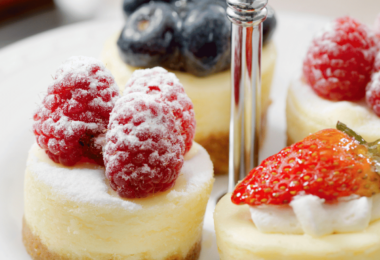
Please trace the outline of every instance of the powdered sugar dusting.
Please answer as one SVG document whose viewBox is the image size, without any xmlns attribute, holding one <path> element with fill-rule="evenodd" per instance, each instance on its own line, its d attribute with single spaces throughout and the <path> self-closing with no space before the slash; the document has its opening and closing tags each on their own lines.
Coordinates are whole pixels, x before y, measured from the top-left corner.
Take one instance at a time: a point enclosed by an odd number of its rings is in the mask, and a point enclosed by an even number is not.
<svg viewBox="0 0 380 260">
<path fill-rule="evenodd" d="M 195 116 L 192 102 L 185 92 L 183 85 L 179 81 L 175 74 L 171 73 L 160 67 L 156 67 L 151 69 L 137 70 L 135 71 L 130 79 L 127 83 L 124 91 L 124 95 L 128 95 L 137 92 L 144 93 L 155 96 L 170 105 L 170 108 L 173 112 L 181 126 L 181 133 L 184 138 L 186 146 L 185 152 L 189 151 L 191 147 L 193 138 L 195 134 L 195 126 L 196 128 Z"/>
<path fill-rule="evenodd" d="M 92 167 L 67 167 L 57 166 L 47 162 L 49 160 L 41 149 L 34 143 L 29 153 L 29 158 L 27 167 L 31 174 L 40 181 L 52 188 L 54 193 L 63 196 L 62 198 L 79 203 L 89 203 L 93 205 L 104 207 L 116 207 L 123 208 L 130 211 L 140 210 L 142 207 L 137 200 L 131 201 L 113 196 L 108 193 L 109 188 L 105 179 L 104 168 L 93 165 L 88 165 Z M 181 196 L 185 197 L 194 192 L 201 190 L 205 184 L 211 181 L 213 177 L 213 168 L 208 154 L 203 148 L 196 144 L 198 151 L 195 156 L 185 162 L 180 175 L 186 180 L 186 184 L 180 189 L 174 188 L 165 195 L 169 200 Z M 41 159 L 41 154 L 47 158 Z"/>
<path fill-rule="evenodd" d="M 374 71 L 376 72 L 380 71 L 380 50 L 377 54 L 377 55 L 375 59 L 374 67 Z"/>
<path fill-rule="evenodd" d="M 67 77 L 74 78 L 83 78 L 90 75 L 95 72 L 97 76 L 102 77 L 106 76 L 110 76 L 110 73 L 108 69 L 106 69 L 102 62 L 92 57 L 78 56 L 73 56 L 68 59 L 62 63 L 55 73 L 54 78 L 56 82 L 60 82 L 64 81 Z M 98 83 L 95 78 L 91 80 L 90 88 L 97 89 Z M 119 90 L 115 82 L 114 84 L 110 85 L 110 88 L 113 88 L 115 90 Z"/>
<path fill-rule="evenodd" d="M 103 160 L 100 153 L 101 149 L 94 147 L 92 139 L 103 132 L 107 127 L 109 120 L 109 116 L 119 96 L 118 88 L 111 73 L 107 70 L 101 62 L 93 58 L 80 56 L 70 58 L 59 67 L 54 76 L 54 80 L 48 88 L 48 92 L 34 116 L 35 123 L 33 129 L 38 143 L 42 148 L 47 150 L 50 158 L 56 162 L 62 163 L 66 165 L 73 165 L 84 156 L 103 164 Z"/>
<path fill-rule="evenodd" d="M 120 196 L 130 198 L 141 197 L 145 197 L 149 194 L 166 190 L 172 187 L 176 179 L 183 164 L 184 146 L 183 138 L 180 134 L 180 128 L 169 106 L 155 95 L 150 95 L 140 92 L 135 92 L 124 96 L 118 100 L 111 114 L 109 127 L 106 136 L 107 143 L 104 150 L 104 156 L 106 168 L 106 176 L 110 180 L 112 188 L 118 192 Z"/>
<path fill-rule="evenodd" d="M 380 71 L 377 72 L 372 74 L 372 78 L 367 87 L 366 96 L 366 100 L 369 107 L 379 116 L 380 116 Z"/>
</svg>

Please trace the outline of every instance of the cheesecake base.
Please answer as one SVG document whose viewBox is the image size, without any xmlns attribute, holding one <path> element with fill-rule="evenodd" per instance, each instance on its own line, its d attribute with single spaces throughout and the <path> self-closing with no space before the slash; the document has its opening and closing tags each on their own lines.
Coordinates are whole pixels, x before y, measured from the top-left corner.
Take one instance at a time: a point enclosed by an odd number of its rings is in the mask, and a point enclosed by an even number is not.
<svg viewBox="0 0 380 260">
<path fill-rule="evenodd" d="M 22 235 L 23 243 L 28 253 L 33 260 L 89 260 L 93 259 L 106 260 L 136 259 L 146 260 L 155 259 L 157 258 L 150 258 L 149 256 L 145 255 L 138 256 L 134 255 L 129 256 L 125 256 L 110 254 L 98 254 L 95 256 L 96 258 L 84 256 L 85 257 L 74 257 L 65 255 L 61 255 L 50 251 L 46 245 L 42 243 L 41 239 L 38 236 L 34 235 L 25 220 L 23 218 L 23 222 Z M 175 253 L 162 260 L 197 260 L 199 257 L 201 249 L 201 237 L 198 242 L 195 243 L 184 257 L 179 253 Z"/>
<path fill-rule="evenodd" d="M 224 131 L 226 132 L 222 132 L 215 134 L 211 134 L 205 138 L 200 138 L 196 141 L 205 148 L 209 154 L 214 166 L 214 174 L 219 175 L 228 174 L 229 150 L 229 131 Z M 269 104 L 267 108 L 262 114 L 261 129 L 261 137 L 259 141 L 259 145 L 261 148 L 264 143 L 266 137 L 267 127 L 267 109 L 269 108 Z"/>
<path fill-rule="evenodd" d="M 286 144 L 287 146 L 291 146 L 293 144 L 297 142 L 293 140 L 288 132 L 287 132 L 286 136 L 287 136 Z"/>
</svg>

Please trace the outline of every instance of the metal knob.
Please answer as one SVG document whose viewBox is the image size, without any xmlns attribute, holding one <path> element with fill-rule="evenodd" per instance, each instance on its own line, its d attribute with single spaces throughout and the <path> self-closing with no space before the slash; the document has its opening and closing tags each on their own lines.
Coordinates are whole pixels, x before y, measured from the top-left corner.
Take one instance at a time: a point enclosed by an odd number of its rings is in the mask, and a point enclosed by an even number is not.
<svg viewBox="0 0 380 260">
<path fill-rule="evenodd" d="M 242 179 L 248 174 L 250 170 L 258 165 L 259 145 L 261 122 L 261 61 L 262 39 L 262 22 L 267 18 L 267 0 L 227 0 L 227 15 L 232 23 L 231 74 L 232 78 L 231 99 L 231 108 L 229 146 L 229 181 L 228 188 L 229 192 L 232 192 L 238 181 Z"/>
</svg>

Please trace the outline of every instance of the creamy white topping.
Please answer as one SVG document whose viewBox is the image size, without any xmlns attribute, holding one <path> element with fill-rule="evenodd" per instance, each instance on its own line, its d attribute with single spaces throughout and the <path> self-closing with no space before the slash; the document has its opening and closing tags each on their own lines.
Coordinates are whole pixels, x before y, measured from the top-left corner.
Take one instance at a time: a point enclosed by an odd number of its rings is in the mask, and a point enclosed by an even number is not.
<svg viewBox="0 0 380 260">
<path fill-rule="evenodd" d="M 67 200 L 111 207 L 120 207 L 131 211 L 143 209 L 139 202 L 144 200 L 127 200 L 111 194 L 110 189 L 105 178 L 104 168 L 87 163 L 73 167 L 66 167 L 52 162 L 38 145 L 34 144 L 29 153 L 30 154 L 27 166 L 33 176 L 65 197 Z M 194 142 L 192 148 L 186 155 L 184 164 L 177 182 L 183 183 L 181 185 L 177 185 L 172 189 L 162 195 L 169 199 L 182 196 L 188 196 L 188 194 L 202 188 L 204 184 L 210 181 L 213 177 L 212 164 L 206 151 L 198 144 Z"/>
<path fill-rule="evenodd" d="M 334 233 L 360 232 L 367 228 L 370 222 L 380 219 L 380 193 L 372 197 L 356 197 L 344 198 L 335 203 L 328 203 L 316 196 L 310 195 L 304 195 L 296 196 L 289 205 L 283 206 L 269 205 L 250 207 L 251 217 L 257 228 L 262 232 L 274 233 L 307 234 L 313 236 L 322 236 Z"/>
</svg>

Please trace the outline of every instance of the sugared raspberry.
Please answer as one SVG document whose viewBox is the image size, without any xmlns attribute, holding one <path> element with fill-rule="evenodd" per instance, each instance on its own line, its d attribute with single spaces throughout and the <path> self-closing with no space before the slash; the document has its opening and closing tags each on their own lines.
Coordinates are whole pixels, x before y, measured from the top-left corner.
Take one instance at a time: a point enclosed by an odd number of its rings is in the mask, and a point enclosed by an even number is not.
<svg viewBox="0 0 380 260">
<path fill-rule="evenodd" d="M 379 51 L 375 59 L 374 66 L 373 70 L 375 71 L 373 72 L 377 72 L 380 71 L 380 51 Z"/>
<path fill-rule="evenodd" d="M 338 18 L 328 29 L 324 31 L 317 37 L 313 41 L 309 49 L 303 65 L 303 73 L 306 80 L 318 95 L 329 100 L 358 100 L 364 97 L 366 85 L 370 81 L 373 64 L 377 50 L 377 40 L 373 33 L 371 33 L 367 27 L 350 17 Z"/>
<path fill-rule="evenodd" d="M 103 133 L 107 128 L 110 114 L 119 96 L 118 88 L 110 72 L 104 67 L 102 63 L 95 59 L 87 57 L 71 57 L 60 66 L 55 75 L 53 83 L 49 86 L 47 94 L 44 98 L 41 105 L 34 115 L 35 122 L 33 126 L 33 130 L 39 146 L 45 150 L 48 155 L 54 162 L 69 166 L 74 165 L 83 158 L 93 159 L 98 164 L 103 165 L 102 147 L 97 144 L 97 137 Z"/>
<path fill-rule="evenodd" d="M 366 96 L 366 100 L 369 107 L 379 116 L 380 116 L 380 71 L 372 74 L 372 79 L 368 85 L 367 87 Z"/>
<path fill-rule="evenodd" d="M 186 94 L 182 85 L 173 73 L 169 73 L 165 69 L 158 67 L 152 69 L 138 70 L 134 72 L 131 78 L 128 82 L 123 95 L 128 95 L 135 92 L 140 92 L 155 96 L 169 105 L 174 115 L 181 126 L 181 133 L 183 136 L 186 146 L 185 153 L 191 149 L 193 138 L 195 134 L 196 123 L 194 115 L 193 105 L 190 99 Z"/>
<path fill-rule="evenodd" d="M 167 190 L 173 186 L 178 176 L 184 162 L 183 156 L 185 148 L 185 144 L 182 136 L 180 133 L 180 126 L 177 121 L 170 106 L 165 102 L 157 98 L 157 96 L 136 92 L 124 96 L 118 100 L 111 114 L 110 121 L 106 138 L 107 143 L 104 150 L 104 156 L 106 168 L 106 176 L 110 181 L 110 185 L 121 197 L 130 198 L 142 198 L 154 193 Z"/>
</svg>

